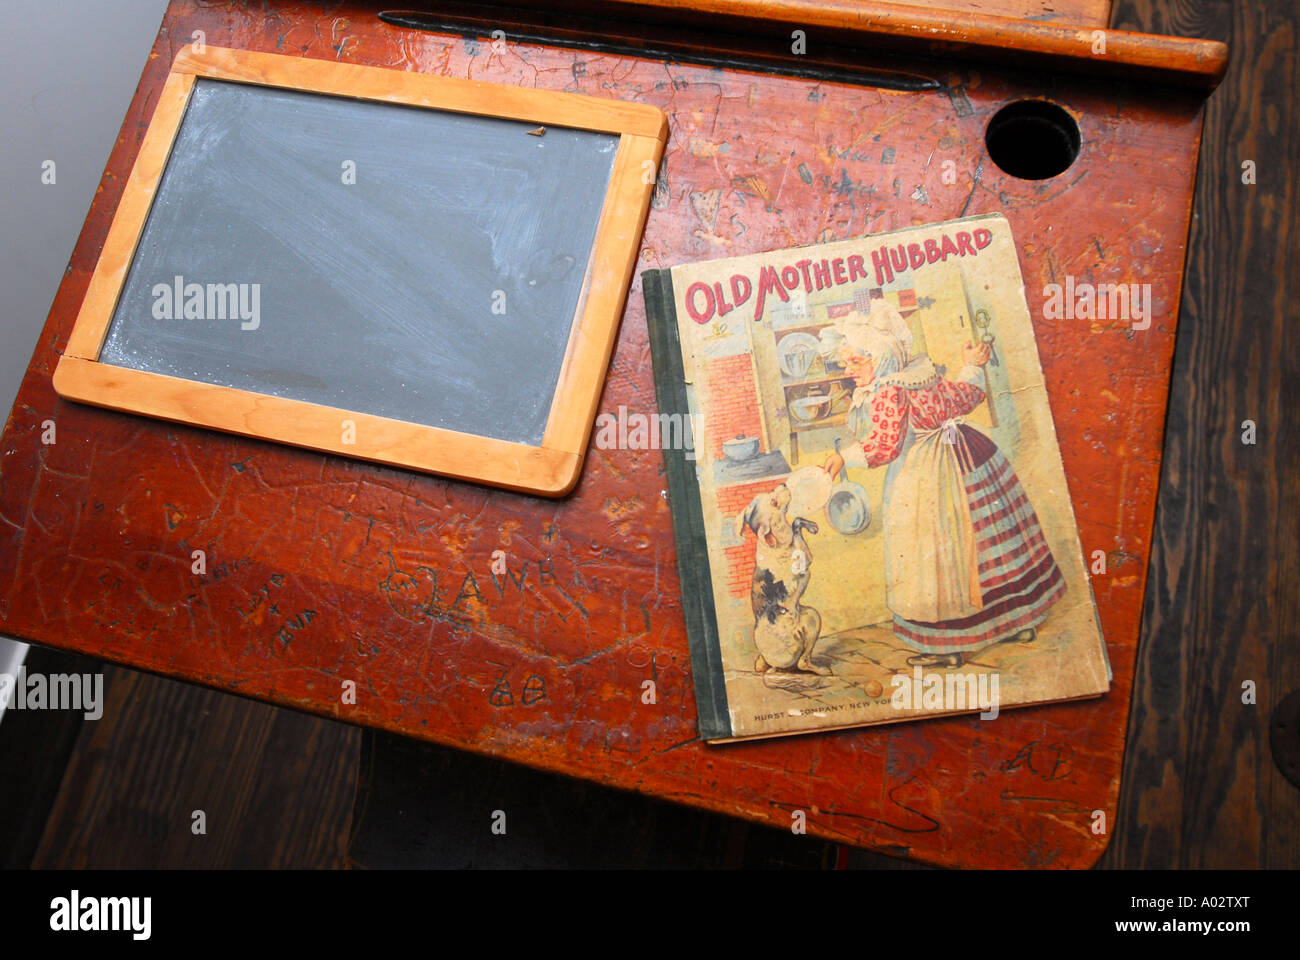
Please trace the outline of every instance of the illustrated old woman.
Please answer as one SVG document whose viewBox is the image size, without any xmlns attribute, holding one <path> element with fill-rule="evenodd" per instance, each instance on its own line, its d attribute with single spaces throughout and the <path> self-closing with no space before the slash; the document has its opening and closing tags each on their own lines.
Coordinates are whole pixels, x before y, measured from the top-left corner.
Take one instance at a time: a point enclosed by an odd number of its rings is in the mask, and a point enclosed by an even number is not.
<svg viewBox="0 0 1300 960">
<path fill-rule="evenodd" d="M 827 460 L 826 469 L 836 476 L 844 464 L 886 468 L 883 498 L 886 594 L 895 633 L 916 654 L 907 661 L 912 666 L 956 666 L 987 645 L 1010 640 L 1031 642 L 1050 608 L 1065 593 L 1065 583 L 1045 539 L 1036 514 L 1008 460 L 989 437 L 962 419 L 985 400 L 982 369 L 991 356 L 988 343 L 963 349 L 964 367 L 953 380 L 925 354 L 912 356 L 912 337 L 905 320 L 886 300 L 876 299 L 868 317 L 856 313 L 839 324 L 841 360 L 856 383 L 848 424 L 854 440 Z"/>
</svg>

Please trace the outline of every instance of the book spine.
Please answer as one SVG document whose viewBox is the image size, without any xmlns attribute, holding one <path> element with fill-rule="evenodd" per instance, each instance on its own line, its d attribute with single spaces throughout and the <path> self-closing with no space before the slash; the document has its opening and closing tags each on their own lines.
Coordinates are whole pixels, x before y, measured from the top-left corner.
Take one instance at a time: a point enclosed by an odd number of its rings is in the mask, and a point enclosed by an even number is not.
<svg viewBox="0 0 1300 960">
<path fill-rule="evenodd" d="M 719 640 L 702 506 L 695 466 L 684 449 L 667 449 L 663 451 L 670 509 L 674 528 L 682 607 L 688 634 L 700 734 L 705 741 L 732 737 Z M 691 422 L 680 343 L 671 270 L 649 270 L 642 272 L 643 288 L 656 392 L 660 413 L 681 415 L 684 422 Z M 691 437 L 697 453 L 700 437 Z"/>
</svg>

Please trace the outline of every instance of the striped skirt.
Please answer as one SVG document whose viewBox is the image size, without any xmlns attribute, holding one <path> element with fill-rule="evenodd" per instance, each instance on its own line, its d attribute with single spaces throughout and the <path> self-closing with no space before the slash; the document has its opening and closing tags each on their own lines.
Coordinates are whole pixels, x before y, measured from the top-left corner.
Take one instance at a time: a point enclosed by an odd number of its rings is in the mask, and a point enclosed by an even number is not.
<svg viewBox="0 0 1300 960">
<path fill-rule="evenodd" d="M 983 608 L 977 613 L 957 620 L 923 623 L 894 616 L 894 631 L 911 649 L 928 654 L 972 653 L 992 643 L 1012 638 L 1021 631 L 1038 625 L 1046 618 L 1050 608 L 1065 594 L 1066 584 L 1040 528 L 1039 520 L 1008 460 L 987 436 L 963 424 L 962 431 L 966 455 L 962 459 L 962 471 L 976 538 L 976 551 Z"/>
</svg>

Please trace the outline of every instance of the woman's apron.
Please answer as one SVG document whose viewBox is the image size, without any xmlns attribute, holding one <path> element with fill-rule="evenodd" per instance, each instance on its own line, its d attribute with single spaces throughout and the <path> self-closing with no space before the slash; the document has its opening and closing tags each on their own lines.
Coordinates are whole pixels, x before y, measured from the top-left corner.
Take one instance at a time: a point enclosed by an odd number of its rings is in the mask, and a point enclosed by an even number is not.
<svg viewBox="0 0 1300 960">
<path fill-rule="evenodd" d="M 982 609 L 976 541 L 960 459 L 970 462 L 959 418 L 947 420 L 934 430 L 914 429 L 915 441 L 905 455 L 884 507 L 884 533 L 886 549 L 886 603 L 895 614 L 912 622 L 933 623 L 968 617 Z"/>
</svg>

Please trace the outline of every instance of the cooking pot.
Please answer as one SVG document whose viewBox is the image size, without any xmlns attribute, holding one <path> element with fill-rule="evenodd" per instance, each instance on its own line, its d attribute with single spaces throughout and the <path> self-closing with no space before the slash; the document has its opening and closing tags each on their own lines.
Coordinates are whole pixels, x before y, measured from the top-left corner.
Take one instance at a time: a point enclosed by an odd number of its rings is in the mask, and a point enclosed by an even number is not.
<svg viewBox="0 0 1300 960">
<path fill-rule="evenodd" d="M 733 439 L 724 441 L 722 445 L 724 456 L 729 460 L 736 462 L 743 462 L 751 459 L 759 453 L 761 440 L 757 437 L 750 437 L 743 435 L 739 435 Z"/>
</svg>

